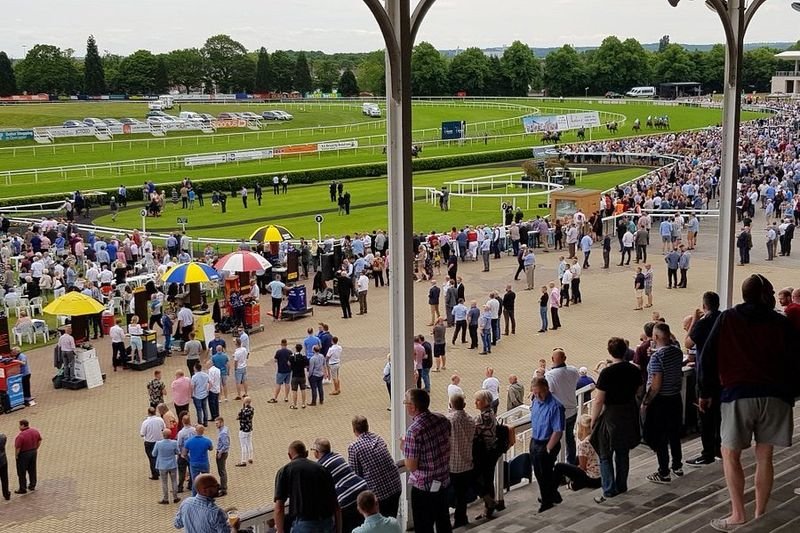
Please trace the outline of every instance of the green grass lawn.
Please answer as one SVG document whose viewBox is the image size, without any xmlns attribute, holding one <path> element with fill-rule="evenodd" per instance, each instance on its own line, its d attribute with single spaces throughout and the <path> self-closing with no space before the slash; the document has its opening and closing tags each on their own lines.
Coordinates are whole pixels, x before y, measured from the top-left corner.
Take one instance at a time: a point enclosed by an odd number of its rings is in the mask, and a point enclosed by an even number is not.
<svg viewBox="0 0 800 533">
<path fill-rule="evenodd" d="M 310 132 L 292 139 L 292 143 L 358 137 L 372 132 L 372 139 L 361 138 L 359 150 L 277 158 L 270 160 L 189 168 L 179 165 L 159 164 L 141 165 L 121 170 L 112 164 L 104 168 L 12 176 L 9 184 L 0 184 L 0 194 L 11 197 L 64 192 L 79 189 L 114 188 L 121 183 L 136 187 L 148 178 L 160 183 L 176 183 L 183 175 L 199 181 L 204 179 L 280 172 L 386 161 L 381 149 L 384 131 L 383 126 L 366 131 L 344 132 Z M 149 150 L 146 143 L 87 143 L 73 147 L 38 147 L 35 158 L 28 149 L 13 157 L 13 150 L 0 150 L 0 172 L 14 168 L 41 168 L 71 164 L 83 164 L 124 160 L 146 157 L 233 150 L 283 145 L 267 137 L 280 133 L 262 132 L 258 134 L 225 137 L 221 146 L 217 137 L 189 136 L 167 139 L 151 139 Z M 594 109 L 625 114 L 629 122 L 618 131 L 617 136 L 633 135 L 629 125 L 637 117 L 644 123 L 648 115 L 670 114 L 672 130 L 683 130 L 717 124 L 722 116 L 720 110 L 657 106 L 651 103 L 610 104 L 603 101 L 581 102 L 539 102 L 535 100 L 513 101 L 539 107 L 544 114 L 554 114 L 570 108 Z M 464 119 L 471 123 L 521 115 L 523 110 L 415 105 L 413 117 L 415 130 L 439 126 L 443 120 Z M 298 117 L 293 123 L 276 125 L 281 128 L 306 123 L 310 116 L 330 113 L 328 125 L 363 119 L 359 109 L 311 109 L 312 104 L 304 104 L 306 111 L 300 106 L 243 106 L 216 104 L 187 104 L 185 109 L 201 110 L 209 108 L 216 113 L 224 109 L 255 109 L 286 107 Z M 491 139 L 487 145 L 480 140 L 462 145 L 426 145 L 423 157 L 441 156 L 525 147 L 538 144 L 538 139 L 528 136 Z M 44 113 L 78 113 L 71 108 L 87 112 L 108 105 L 109 112 L 92 112 L 96 116 L 108 116 L 146 105 L 130 103 L 64 103 L 22 106 L 25 112 L 32 113 L 41 107 Z M 490 135 L 503 135 L 521 132 L 522 126 L 517 124 L 488 131 Z M 611 134 L 602 128 L 591 133 L 593 139 L 607 139 Z M 22 113 L 16 106 L 0 107 L 0 115 L 9 112 Z M 561 141 L 573 143 L 576 139 L 574 133 L 567 133 Z M 744 119 L 754 118 L 755 114 L 744 113 Z"/>
<path fill-rule="evenodd" d="M 240 199 L 229 199 L 226 214 L 212 210 L 208 200 L 203 208 L 196 206 L 194 210 L 183 210 L 178 206 L 168 205 L 162 217 L 146 219 L 147 229 L 153 231 L 173 231 L 180 228 L 176 223 L 177 216 L 188 217 L 187 233 L 192 236 L 242 239 L 249 237 L 255 228 L 270 223 L 285 225 L 297 236 L 315 237 L 318 233 L 314 215 L 320 212 L 325 218 L 321 231 L 336 235 L 387 227 L 387 185 L 385 177 L 347 181 L 346 188 L 352 195 L 351 216 L 339 216 L 335 203 L 330 202 L 327 184 L 290 187 L 288 195 L 273 196 L 267 187 L 260 207 L 250 198 L 248 202 L 248 209 L 244 209 Z M 501 222 L 500 207 L 503 201 L 512 202 L 512 198 L 475 198 L 471 211 L 469 198 L 451 197 L 451 211 L 443 212 L 419 198 L 414 205 L 414 231 L 444 230 L 454 225 Z M 448 181 L 520 171 L 520 166 L 510 166 L 474 167 L 454 170 L 415 173 L 414 186 L 439 186 Z M 641 168 L 625 169 L 586 175 L 577 186 L 602 190 L 644 174 L 648 170 Z M 105 215 L 94 220 L 95 224 L 119 227 L 141 227 L 140 202 L 121 212 L 114 223 Z M 546 201 L 544 196 L 531 197 L 528 205 L 525 198 L 515 198 L 526 214 L 537 214 L 543 212 L 536 207 L 538 203 Z M 421 190 L 416 197 L 424 195 Z"/>
</svg>

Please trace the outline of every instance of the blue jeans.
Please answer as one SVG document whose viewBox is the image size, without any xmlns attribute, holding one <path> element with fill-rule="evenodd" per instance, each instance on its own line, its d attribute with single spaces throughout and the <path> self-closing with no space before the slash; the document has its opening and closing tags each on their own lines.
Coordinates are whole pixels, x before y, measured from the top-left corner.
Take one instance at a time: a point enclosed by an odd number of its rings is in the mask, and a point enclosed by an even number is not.
<svg viewBox="0 0 800 533">
<path fill-rule="evenodd" d="M 170 352 L 171 348 L 172 338 L 171 334 L 167 333 L 165 333 L 164 338 L 164 350 L 168 352 Z"/>
<path fill-rule="evenodd" d="M 335 529 L 333 517 L 321 520 L 310 520 L 296 519 L 290 529 L 290 533 L 333 533 Z"/>
<path fill-rule="evenodd" d="M 548 317 L 547 306 L 542 307 L 541 305 L 540 307 L 541 329 L 542 330 L 546 331 L 548 328 Z"/>
<path fill-rule="evenodd" d="M 208 398 L 199 399 L 195 397 L 191 397 L 197 413 L 197 419 L 198 423 L 207 426 L 210 417 L 208 407 Z"/>
<path fill-rule="evenodd" d="M 628 488 L 627 484 L 629 469 L 629 449 L 613 450 L 613 457 L 603 458 L 599 458 L 599 463 L 601 475 L 601 482 L 604 497 L 613 497 L 619 494 L 627 492 Z"/>
<path fill-rule="evenodd" d="M 490 353 L 491 351 L 491 332 L 490 328 L 485 328 L 481 331 L 481 335 L 483 350 L 483 352 Z"/>
<path fill-rule="evenodd" d="M 430 368 L 421 368 L 420 371 L 420 376 L 422 380 L 424 386 L 423 388 L 429 393 L 431 389 L 430 374 Z"/>
<path fill-rule="evenodd" d="M 197 495 L 194 481 L 197 476 L 201 474 L 210 472 L 210 468 L 209 464 L 191 464 L 190 462 L 189 467 L 190 473 L 190 477 L 192 481 L 192 495 L 195 496 Z"/>
</svg>

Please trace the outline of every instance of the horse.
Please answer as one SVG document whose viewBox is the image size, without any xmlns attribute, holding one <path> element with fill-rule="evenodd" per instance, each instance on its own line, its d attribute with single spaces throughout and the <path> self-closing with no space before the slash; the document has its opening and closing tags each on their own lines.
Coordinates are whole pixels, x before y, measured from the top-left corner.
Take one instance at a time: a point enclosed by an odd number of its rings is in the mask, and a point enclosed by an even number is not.
<svg viewBox="0 0 800 533">
<path fill-rule="evenodd" d="M 608 131 L 611 132 L 615 132 L 615 134 L 618 130 L 618 125 L 616 121 L 612 121 L 614 122 L 607 123 L 606 126 Z"/>
<path fill-rule="evenodd" d="M 653 118 L 652 116 L 648 116 L 646 122 L 646 126 L 649 128 L 653 128 L 654 126 Z"/>
<path fill-rule="evenodd" d="M 542 143 L 550 142 L 559 143 L 561 136 L 561 132 L 557 131 L 545 132 L 542 137 Z"/>
<path fill-rule="evenodd" d="M 582 127 L 577 130 L 577 137 L 580 141 L 584 141 L 585 139 L 585 128 Z"/>
<path fill-rule="evenodd" d="M 638 133 L 639 132 L 641 128 L 640 124 L 640 120 L 638 118 L 633 122 L 632 129 L 633 131 Z"/>
</svg>

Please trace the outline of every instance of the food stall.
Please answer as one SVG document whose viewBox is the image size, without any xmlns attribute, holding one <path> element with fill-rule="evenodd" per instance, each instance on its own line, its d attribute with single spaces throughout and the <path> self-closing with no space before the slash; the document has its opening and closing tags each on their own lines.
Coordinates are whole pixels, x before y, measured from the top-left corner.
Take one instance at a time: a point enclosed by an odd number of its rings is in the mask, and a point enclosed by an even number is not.
<svg viewBox="0 0 800 533">
<path fill-rule="evenodd" d="M 268 270 L 272 267 L 271 263 L 258 253 L 240 250 L 227 255 L 219 259 L 215 265 L 216 270 L 223 272 L 236 273 L 240 275 L 226 278 L 225 285 L 226 308 L 230 315 L 229 302 L 229 294 L 235 290 L 244 296 L 242 281 L 243 277 L 249 285 L 251 273 Z M 249 300 L 245 298 L 244 328 L 249 332 L 264 330 L 261 320 L 260 304 L 258 300 Z"/>
<path fill-rule="evenodd" d="M 202 299 L 200 295 L 200 284 L 220 279 L 219 273 L 211 267 L 203 263 L 198 262 L 180 263 L 163 274 L 162 281 L 166 283 L 178 283 L 186 286 L 188 290 L 185 301 L 193 309 L 195 338 L 205 344 L 206 338 L 207 324 L 214 324 L 211 312 L 206 308 L 202 308 Z"/>
</svg>

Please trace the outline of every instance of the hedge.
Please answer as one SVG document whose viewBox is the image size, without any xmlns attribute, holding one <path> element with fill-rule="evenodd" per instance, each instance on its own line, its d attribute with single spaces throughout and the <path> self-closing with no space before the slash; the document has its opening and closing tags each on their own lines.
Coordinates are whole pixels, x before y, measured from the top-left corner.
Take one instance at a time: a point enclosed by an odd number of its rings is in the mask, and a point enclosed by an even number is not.
<svg viewBox="0 0 800 533">
<path fill-rule="evenodd" d="M 529 148 L 516 149 L 468 154 L 417 159 L 412 160 L 412 171 L 427 171 L 461 167 L 529 158 L 532 154 Z M 336 181 L 360 178 L 386 176 L 388 166 L 384 163 L 367 164 L 325 168 L 279 173 L 281 175 L 286 174 L 292 184 L 310 184 L 320 182 Z M 209 195 L 214 190 L 222 190 L 228 192 L 239 191 L 243 186 L 251 189 L 259 182 L 264 188 L 270 185 L 276 172 L 266 174 L 256 174 L 247 176 L 204 179 L 194 181 L 202 186 L 203 193 Z M 0 207 L 12 206 L 27 203 L 41 203 L 63 201 L 68 192 L 11 199 L 0 199 Z M 128 200 L 142 200 L 142 189 L 139 185 L 128 188 Z M 157 188 L 170 189 L 173 185 L 177 186 L 181 181 L 158 183 Z M 117 187 L 97 190 L 116 195 Z"/>
</svg>

